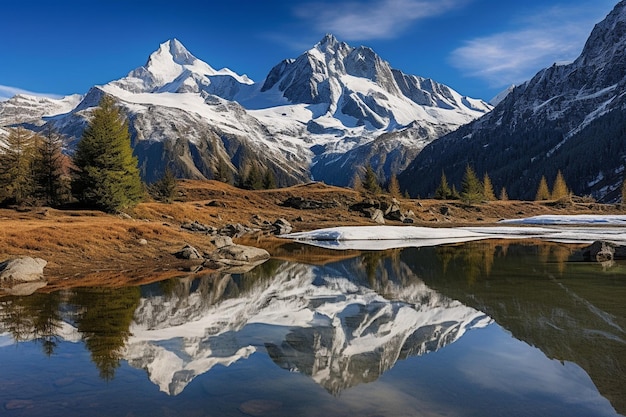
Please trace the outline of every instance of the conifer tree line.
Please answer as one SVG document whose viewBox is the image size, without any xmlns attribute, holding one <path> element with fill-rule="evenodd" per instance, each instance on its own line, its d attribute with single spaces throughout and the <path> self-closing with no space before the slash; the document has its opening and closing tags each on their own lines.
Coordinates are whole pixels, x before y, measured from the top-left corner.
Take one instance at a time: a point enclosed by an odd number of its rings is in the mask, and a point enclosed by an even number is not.
<svg viewBox="0 0 626 417">
<path fill-rule="evenodd" d="M 61 206 L 70 202 L 76 202 L 84 206 L 113 212 L 134 206 L 148 193 L 160 201 L 171 202 L 176 194 L 177 179 L 168 165 L 161 179 L 147 187 L 141 181 L 136 158 L 133 154 L 128 123 L 112 97 L 106 95 L 94 111 L 72 158 L 62 154 L 63 138 L 51 127 L 47 127 L 37 134 L 20 126 L 10 128 L 4 145 L 0 142 L 0 204 Z M 472 167 L 468 164 L 458 191 L 455 184 L 450 185 L 443 170 L 434 198 L 439 199 L 457 199 L 469 205 L 481 202 L 508 199 L 506 187 L 501 187 L 497 196 L 489 176 L 485 171 L 481 181 Z M 241 164 L 236 185 L 242 188 L 254 190 L 276 188 L 276 174 L 271 167 L 266 167 L 252 158 L 246 158 Z M 550 189 L 546 177 L 542 176 L 538 184 L 535 201 L 557 200 L 571 196 L 571 191 L 559 169 Z M 378 194 L 384 190 L 370 164 L 364 166 L 363 175 L 357 172 L 353 180 L 353 187 L 365 193 Z M 232 165 L 219 158 L 214 170 L 214 179 L 233 184 Z M 396 175 L 392 175 L 386 187 L 389 194 L 397 198 L 402 194 Z M 626 181 L 621 188 L 622 205 L 626 200 Z"/>
<path fill-rule="evenodd" d="M 74 201 L 84 206 L 111 212 L 134 206 L 144 197 L 145 191 L 139 175 L 137 158 L 133 156 L 127 122 L 111 97 L 105 96 L 93 112 L 92 117 L 77 146 L 76 152 L 71 159 L 62 153 L 62 137 L 50 127 L 46 128 L 43 133 L 34 133 L 22 127 L 10 128 L 5 148 L 0 148 L 0 202 L 6 204 L 59 206 Z"/>
<path fill-rule="evenodd" d="M 470 205 L 484 201 L 493 201 L 497 199 L 495 193 L 490 177 L 486 172 L 481 181 L 471 166 L 467 164 L 461 184 L 461 190 L 458 192 L 455 185 L 450 186 L 444 171 L 442 171 L 440 183 L 435 192 L 434 198 L 445 200 L 461 200 L 466 204 Z M 500 191 L 500 200 L 508 200 L 506 189 L 503 187 Z"/>
</svg>

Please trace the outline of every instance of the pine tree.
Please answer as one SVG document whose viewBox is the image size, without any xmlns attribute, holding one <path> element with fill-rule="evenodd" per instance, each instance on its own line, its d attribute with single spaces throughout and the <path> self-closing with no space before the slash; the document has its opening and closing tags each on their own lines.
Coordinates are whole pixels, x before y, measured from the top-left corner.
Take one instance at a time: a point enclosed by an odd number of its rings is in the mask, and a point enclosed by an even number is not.
<svg viewBox="0 0 626 417">
<path fill-rule="evenodd" d="M 0 200 L 9 200 L 17 204 L 22 204 L 33 197 L 35 185 L 33 180 L 34 144 L 34 135 L 23 127 L 9 128 L 9 134 L 6 140 L 7 148 L 0 148 Z"/>
<path fill-rule="evenodd" d="M 505 187 L 502 187 L 499 198 L 499 200 L 504 201 L 508 201 L 508 195 Z"/>
<path fill-rule="evenodd" d="M 376 174 L 369 163 L 366 167 L 365 178 L 363 182 L 363 186 L 366 191 L 375 194 L 380 194 L 381 188 Z"/>
<path fill-rule="evenodd" d="M 621 191 L 621 202 L 622 208 L 626 207 L 626 179 L 625 179 L 622 184 Z"/>
<path fill-rule="evenodd" d="M 352 188 L 359 193 L 363 193 L 364 191 L 362 180 L 358 172 L 355 172 L 355 173 L 352 180 Z"/>
<path fill-rule="evenodd" d="M 75 171 L 72 186 L 73 191 L 78 200 L 84 204 L 111 212 L 133 206 L 139 202 L 143 194 L 143 189 L 137 165 L 137 158 L 132 155 L 128 125 L 111 97 L 104 96 L 94 111 L 90 123 L 83 133 L 74 156 Z"/>
<path fill-rule="evenodd" d="M 550 199 L 550 193 L 547 182 L 545 176 L 542 176 L 538 187 L 535 199 L 535 201 L 539 201 L 546 200 Z"/>
<path fill-rule="evenodd" d="M 263 188 L 263 177 L 256 162 L 244 163 L 244 172 L 242 176 L 242 188 L 250 190 L 258 190 Z"/>
<path fill-rule="evenodd" d="M 489 201 L 495 201 L 496 199 L 492 184 L 490 179 L 487 173 L 484 174 L 483 185 L 483 196 L 484 200 Z"/>
<path fill-rule="evenodd" d="M 60 135 L 51 127 L 47 127 L 44 136 L 35 135 L 35 144 L 36 148 L 34 158 L 34 166 L 35 196 L 42 204 L 54 206 L 69 201 L 70 195 L 70 182 L 64 166 L 64 162 L 66 158 L 62 153 L 62 140 Z"/>
<path fill-rule="evenodd" d="M 482 201 L 483 197 L 483 186 L 472 168 L 467 164 L 462 183 L 461 197 L 462 201 L 469 205 Z"/>
<path fill-rule="evenodd" d="M 459 200 L 461 197 L 454 184 L 453 184 L 451 188 L 451 193 L 449 199 L 455 200 Z"/>
<path fill-rule="evenodd" d="M 272 189 L 276 188 L 276 180 L 274 172 L 271 168 L 268 168 L 265 172 L 263 179 L 263 188 L 266 189 Z"/>
<path fill-rule="evenodd" d="M 148 189 L 152 197 L 159 201 L 167 203 L 173 202 L 176 196 L 178 188 L 178 181 L 168 166 L 166 168 L 161 178 L 157 181 L 149 186 Z"/>
<path fill-rule="evenodd" d="M 395 173 L 393 173 L 389 182 L 388 189 L 389 194 L 393 197 L 396 198 L 400 198 L 402 194 L 401 191 L 399 183 L 397 177 Z"/>
<path fill-rule="evenodd" d="M 441 180 L 439 185 L 435 192 L 435 199 L 439 199 L 444 200 L 449 199 L 452 195 L 452 191 L 449 186 L 447 180 L 445 173 L 442 170 Z"/>
<path fill-rule="evenodd" d="M 217 166 L 215 170 L 214 177 L 215 180 L 229 184 L 233 184 L 233 177 L 232 172 L 227 162 L 223 158 L 219 158 Z"/>
<path fill-rule="evenodd" d="M 556 200 L 567 197 L 569 195 L 569 191 L 563 176 L 560 170 L 559 170 L 555 179 L 551 196 L 552 200 Z"/>
</svg>

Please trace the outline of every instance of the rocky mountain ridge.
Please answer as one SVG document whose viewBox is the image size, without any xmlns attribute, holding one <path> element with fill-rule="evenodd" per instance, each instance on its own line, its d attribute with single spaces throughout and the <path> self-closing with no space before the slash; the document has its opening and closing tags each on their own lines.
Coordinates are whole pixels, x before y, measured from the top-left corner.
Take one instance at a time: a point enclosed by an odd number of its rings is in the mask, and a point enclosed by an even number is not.
<svg viewBox="0 0 626 417">
<path fill-rule="evenodd" d="M 283 61 L 273 68 L 263 82 L 257 83 L 228 69 L 216 70 L 194 56 L 176 38 L 165 42 L 150 56 L 145 65 L 133 70 L 125 77 L 91 89 L 72 106 L 67 106 L 68 99 L 34 104 L 26 114 L 21 109 L 30 98 L 16 97 L 0 103 L 1 126 L 21 124 L 36 131 L 49 123 L 68 138 L 67 148 L 70 153 L 90 117 L 90 113 L 104 93 L 113 96 L 128 117 L 135 154 L 139 157 L 142 176 L 149 182 L 158 178 L 167 165 L 180 177 L 211 180 L 224 171 L 232 178 L 240 177 L 253 165 L 262 170 L 271 170 L 281 186 L 314 179 L 347 186 L 355 172 L 370 162 L 383 180 L 402 170 L 425 144 L 488 112 L 491 108 L 487 103 L 462 96 L 450 88 L 428 79 L 405 74 L 392 68 L 368 47 L 354 48 L 327 34 L 320 42 L 297 58 Z"/>
</svg>

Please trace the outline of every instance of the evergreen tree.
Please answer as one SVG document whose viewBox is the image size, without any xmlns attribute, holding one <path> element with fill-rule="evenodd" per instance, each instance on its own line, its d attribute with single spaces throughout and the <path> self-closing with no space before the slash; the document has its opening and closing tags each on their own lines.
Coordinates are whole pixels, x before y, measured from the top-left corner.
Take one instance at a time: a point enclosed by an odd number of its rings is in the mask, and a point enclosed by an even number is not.
<svg viewBox="0 0 626 417">
<path fill-rule="evenodd" d="M 241 188 L 252 190 L 258 190 L 263 188 L 263 177 L 259 169 L 259 168 L 255 162 L 245 163 L 243 171 Z"/>
<path fill-rule="evenodd" d="M 504 201 L 508 201 L 508 195 L 505 187 L 502 187 L 499 198 L 499 200 Z"/>
<path fill-rule="evenodd" d="M 435 199 L 439 199 L 443 200 L 450 199 L 452 196 L 452 191 L 449 186 L 447 180 L 445 173 L 442 170 L 441 180 L 439 185 L 435 192 Z"/>
<path fill-rule="evenodd" d="M 557 200 L 569 196 L 569 191 L 563 176 L 560 170 L 559 170 L 555 179 L 551 196 L 552 199 Z"/>
<path fill-rule="evenodd" d="M 33 165 L 35 145 L 34 144 L 34 135 L 23 127 L 9 128 L 9 134 L 6 140 L 7 148 L 0 148 L 0 200 L 9 200 L 17 204 L 23 204 L 33 197 L 35 185 L 33 179 Z"/>
<path fill-rule="evenodd" d="M 276 180 L 275 175 L 272 169 L 268 168 L 265 172 L 263 179 L 263 188 L 266 189 L 272 189 L 276 188 Z"/>
<path fill-rule="evenodd" d="M 492 184 L 490 179 L 487 173 L 484 174 L 483 185 L 483 196 L 484 200 L 489 201 L 495 201 L 496 199 Z"/>
<path fill-rule="evenodd" d="M 64 167 L 64 161 L 66 157 L 62 153 L 62 141 L 60 135 L 53 128 L 48 127 L 43 136 L 35 135 L 35 144 L 36 148 L 34 158 L 34 166 L 35 196 L 42 204 L 54 206 L 69 201 L 70 195 L 70 182 Z"/>
<path fill-rule="evenodd" d="M 352 188 L 356 191 L 363 194 L 364 190 L 362 180 L 358 172 L 355 172 L 355 173 L 352 180 Z"/>
<path fill-rule="evenodd" d="M 214 175 L 214 179 L 228 184 L 233 184 L 233 177 L 232 172 L 227 162 L 220 158 L 219 158 L 217 166 Z"/>
<path fill-rule="evenodd" d="M 483 186 L 472 168 L 467 164 L 462 183 L 461 198 L 462 201 L 469 205 L 482 201 L 483 197 Z"/>
<path fill-rule="evenodd" d="M 621 191 L 621 202 L 622 208 L 626 207 L 626 179 L 625 179 L 622 184 Z"/>
<path fill-rule="evenodd" d="M 137 165 L 137 158 L 132 155 L 128 125 L 115 105 L 114 99 L 108 96 L 104 96 L 94 111 L 91 121 L 85 130 L 79 143 L 74 158 L 74 164 L 76 168 L 72 184 L 73 191 L 78 200 L 83 203 L 110 212 L 133 206 L 138 203 L 142 196 L 143 192 L 142 186 Z"/>
<path fill-rule="evenodd" d="M 377 176 L 370 164 L 367 164 L 366 168 L 365 177 L 363 184 L 364 189 L 368 192 L 374 194 L 380 194 L 381 190 L 380 184 Z"/>
<path fill-rule="evenodd" d="M 461 197 L 454 184 L 453 184 L 451 188 L 451 193 L 449 199 L 455 200 L 459 200 Z"/>
<path fill-rule="evenodd" d="M 149 186 L 149 191 L 152 197 L 159 201 L 167 203 L 172 203 L 176 195 L 178 187 L 178 180 L 168 166 L 166 168 L 161 178 L 157 181 Z"/>
<path fill-rule="evenodd" d="M 395 173 L 393 173 L 389 182 L 388 189 L 389 194 L 393 197 L 396 198 L 400 198 L 402 194 L 401 195 L 401 191 L 399 183 L 397 177 Z"/>
<path fill-rule="evenodd" d="M 542 176 L 538 187 L 535 199 L 535 201 L 539 201 L 546 200 L 550 199 L 550 193 L 547 182 L 545 176 Z"/>
</svg>

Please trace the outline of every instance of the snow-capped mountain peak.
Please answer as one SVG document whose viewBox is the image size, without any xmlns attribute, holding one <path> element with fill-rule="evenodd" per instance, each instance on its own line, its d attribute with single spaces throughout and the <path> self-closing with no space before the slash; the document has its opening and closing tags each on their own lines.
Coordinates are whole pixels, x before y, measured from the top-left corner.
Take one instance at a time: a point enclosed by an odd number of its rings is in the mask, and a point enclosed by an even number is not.
<svg viewBox="0 0 626 417">
<path fill-rule="evenodd" d="M 204 90 L 211 85 L 211 77 L 232 77 L 231 83 L 246 84 L 254 83 L 245 75 L 240 75 L 227 68 L 216 70 L 208 64 L 192 55 L 180 41 L 174 38 L 160 44 L 159 48 L 150 55 L 145 65 L 130 72 L 127 77 L 110 83 L 124 90 L 134 93 L 177 92 L 198 92 Z"/>
</svg>

